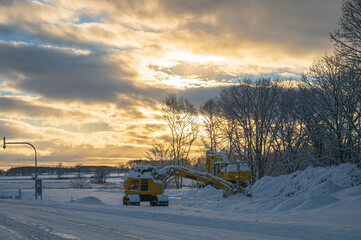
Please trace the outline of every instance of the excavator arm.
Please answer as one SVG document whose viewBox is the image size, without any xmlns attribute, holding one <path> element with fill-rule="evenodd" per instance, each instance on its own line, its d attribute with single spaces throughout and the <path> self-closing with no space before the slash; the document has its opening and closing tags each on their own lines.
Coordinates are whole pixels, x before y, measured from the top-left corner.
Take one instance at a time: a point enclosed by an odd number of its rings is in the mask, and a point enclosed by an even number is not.
<svg viewBox="0 0 361 240">
<path fill-rule="evenodd" d="M 228 192 L 230 192 L 234 190 L 234 188 L 233 184 L 221 178 L 215 176 L 207 172 L 200 172 L 183 167 L 182 166 L 172 165 L 173 166 L 169 166 L 162 168 L 164 169 L 159 170 L 157 178 L 163 182 L 164 183 L 172 176 L 178 176 L 184 178 L 191 179 L 200 182 L 204 183 L 207 185 L 212 185 L 213 187 L 222 189 Z"/>
</svg>

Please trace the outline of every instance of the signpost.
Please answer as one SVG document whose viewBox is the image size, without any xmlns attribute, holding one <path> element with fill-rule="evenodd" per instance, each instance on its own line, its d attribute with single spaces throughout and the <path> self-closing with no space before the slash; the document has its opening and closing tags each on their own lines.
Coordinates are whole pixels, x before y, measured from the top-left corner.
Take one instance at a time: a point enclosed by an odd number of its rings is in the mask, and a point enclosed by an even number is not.
<svg viewBox="0 0 361 240">
<path fill-rule="evenodd" d="M 42 180 L 40 179 L 35 179 L 35 200 L 38 200 L 39 197 L 41 201 L 42 199 Z"/>
<path fill-rule="evenodd" d="M 37 179 L 38 175 L 37 168 L 37 153 L 36 149 L 31 143 L 25 142 L 6 142 L 6 138 L 4 136 L 3 139 L 3 146 L 4 150 L 6 148 L 6 144 L 24 144 L 29 145 L 34 149 L 35 153 L 35 178 L 34 176 L 35 182 L 35 200 L 37 200 L 39 195 L 42 199 L 42 184 L 40 179 L 40 189 L 38 193 L 37 190 Z M 40 194 L 40 195 L 38 194 L 39 192 Z"/>
</svg>

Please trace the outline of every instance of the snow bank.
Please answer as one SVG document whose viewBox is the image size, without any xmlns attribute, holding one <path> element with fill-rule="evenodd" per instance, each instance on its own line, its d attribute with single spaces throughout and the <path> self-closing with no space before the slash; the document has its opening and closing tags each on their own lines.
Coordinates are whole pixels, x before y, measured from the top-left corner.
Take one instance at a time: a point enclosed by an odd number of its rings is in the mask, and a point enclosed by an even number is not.
<svg viewBox="0 0 361 240">
<path fill-rule="evenodd" d="M 89 197 L 86 197 L 79 199 L 73 201 L 73 202 L 85 204 L 104 204 L 101 200 L 96 197 L 92 196 L 87 196 Z"/>
<path fill-rule="evenodd" d="M 327 167 L 310 167 L 304 171 L 299 171 L 292 174 L 275 177 L 265 177 L 259 180 L 251 187 L 252 195 L 252 199 L 241 194 L 234 195 L 224 199 L 222 190 L 217 190 L 209 186 L 202 189 L 184 191 L 182 194 L 178 193 L 176 200 L 171 196 L 170 204 L 179 204 L 188 207 L 237 213 L 256 213 L 271 212 L 275 213 L 290 212 L 317 211 L 329 212 L 331 214 L 342 214 L 349 215 L 353 212 L 361 212 L 361 170 L 354 165 L 350 164 L 342 164 L 342 165 Z"/>
<path fill-rule="evenodd" d="M 18 191 L 10 190 L 1 190 L 0 193 L 0 199 L 15 199 L 19 198 L 19 193 Z"/>
<path fill-rule="evenodd" d="M 198 189 L 192 196 L 193 198 L 209 200 L 218 200 L 223 198 L 223 194 L 222 190 L 218 190 L 213 187 L 209 185 L 203 188 Z"/>
<path fill-rule="evenodd" d="M 261 198 L 299 196 L 309 196 L 326 195 L 334 193 L 341 189 L 359 185 L 361 184 L 361 170 L 355 165 L 347 163 L 335 166 L 325 167 L 310 167 L 303 171 L 299 171 L 289 175 L 284 175 L 277 177 L 264 177 L 256 182 L 251 189 L 254 198 Z"/>
</svg>

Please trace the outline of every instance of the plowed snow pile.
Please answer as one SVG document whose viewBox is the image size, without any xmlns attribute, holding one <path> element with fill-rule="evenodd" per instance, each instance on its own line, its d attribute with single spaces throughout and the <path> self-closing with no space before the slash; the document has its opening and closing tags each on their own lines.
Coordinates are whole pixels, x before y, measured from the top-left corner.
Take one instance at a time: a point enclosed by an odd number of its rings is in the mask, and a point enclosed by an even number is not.
<svg viewBox="0 0 361 240">
<path fill-rule="evenodd" d="M 275 177 L 264 177 L 256 182 L 251 188 L 252 195 L 252 199 L 240 194 L 231 196 L 225 199 L 222 194 L 222 190 L 217 190 L 209 186 L 202 189 L 196 189 L 185 191 L 182 195 L 179 191 L 176 198 L 180 200 L 172 199 L 170 204 L 180 204 L 184 206 L 206 209 L 220 210 L 232 212 L 246 213 L 261 213 L 267 211 L 276 212 L 293 211 L 291 212 L 317 210 L 332 212 L 359 211 L 361 215 L 361 170 L 356 165 L 348 164 L 342 164 L 337 166 L 323 167 L 310 167 L 303 171 L 299 171 L 292 174 Z M 171 191 L 165 194 L 172 195 Z"/>
<path fill-rule="evenodd" d="M 357 211 L 361 212 L 361 169 L 352 164 L 341 164 L 341 165 L 326 167 L 310 167 L 303 171 L 298 171 L 294 173 L 277 177 L 264 177 L 256 182 L 251 188 L 254 204 L 250 207 L 249 211 L 291 211 L 318 210 L 333 212 L 352 211 Z"/>
<path fill-rule="evenodd" d="M 79 199 L 73 201 L 73 202 L 87 204 L 104 204 L 101 200 L 93 196 L 88 196 L 90 197 L 86 197 Z"/>
<path fill-rule="evenodd" d="M 348 164 L 341 164 L 341 165 L 326 167 L 310 167 L 303 171 L 298 171 L 292 174 L 279 176 L 280 177 L 264 177 L 256 182 L 252 187 L 252 193 L 255 198 L 286 197 L 293 196 L 306 196 L 329 195 L 338 191 L 341 189 L 353 187 L 361 184 L 361 170 L 356 165 Z"/>
</svg>

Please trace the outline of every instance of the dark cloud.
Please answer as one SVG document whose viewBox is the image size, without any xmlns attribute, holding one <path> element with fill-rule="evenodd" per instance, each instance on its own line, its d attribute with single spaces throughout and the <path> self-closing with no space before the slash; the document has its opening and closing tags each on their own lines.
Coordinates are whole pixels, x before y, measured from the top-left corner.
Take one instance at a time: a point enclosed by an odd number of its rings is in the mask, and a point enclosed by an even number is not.
<svg viewBox="0 0 361 240">
<path fill-rule="evenodd" d="M 15 4 L 13 3 L 24 2 L 20 0 L 3 0 L 0 2 L 0 6 L 5 6 L 3 7 L 9 6 Z"/>
<path fill-rule="evenodd" d="M 36 105 L 29 101 L 25 101 L 20 98 L 16 97 L 0 97 L 0 111 L 3 114 L 13 114 L 18 117 L 22 118 L 27 117 L 37 119 L 41 119 L 53 117 L 58 118 L 69 118 L 78 119 L 91 118 L 93 115 L 83 113 L 78 111 L 68 111 L 63 109 L 59 109 L 54 107 Z"/>
<path fill-rule="evenodd" d="M 1 141 L 4 136 L 10 138 L 16 138 L 20 136 L 24 136 L 26 138 L 30 137 L 32 135 L 31 132 L 27 131 L 27 129 L 22 129 L 18 127 L 20 126 L 10 121 L 0 119 L 0 133 Z"/>
<path fill-rule="evenodd" d="M 10 35 L 10 36 L 15 33 L 16 33 L 16 30 L 18 29 L 15 29 L 9 25 L 0 24 L 0 36 L 2 36 L 2 37 Z"/>
<path fill-rule="evenodd" d="M 320 48 L 325 49 L 328 44 L 328 36 L 331 31 L 336 28 L 336 23 L 339 18 L 342 0 L 313 0 L 302 1 L 292 0 L 290 1 L 278 0 L 271 1 L 267 0 L 239 0 L 213 1 L 203 0 L 199 1 L 185 0 L 162 1 L 164 11 L 170 15 L 179 17 L 186 16 L 193 21 L 198 18 L 202 22 L 202 17 L 209 16 L 216 19 L 211 29 L 208 24 L 205 25 L 185 22 L 187 31 L 200 31 L 219 38 L 229 39 L 229 43 L 232 47 L 245 41 L 258 42 L 266 44 L 270 44 L 296 51 L 303 50 L 312 50 Z"/>
<path fill-rule="evenodd" d="M 137 75 L 124 61 L 118 60 L 114 63 L 107 59 L 107 52 L 99 52 L 88 54 L 76 54 L 68 50 L 32 45 L 16 45 L 0 42 L 0 76 L 10 80 L 8 84 L 12 87 L 26 93 L 36 94 L 44 97 L 44 101 L 51 99 L 72 102 L 72 101 L 93 102 L 108 102 L 116 104 L 120 108 L 128 108 L 132 106 L 140 106 L 145 105 L 150 106 L 154 105 L 168 94 L 169 90 L 149 86 L 135 85 L 134 81 Z M 18 105 L 25 104 L 17 102 Z"/>
<path fill-rule="evenodd" d="M 129 110 L 131 106 L 132 107 L 143 106 L 151 108 L 154 107 L 164 94 L 162 94 L 165 90 L 160 89 L 153 87 L 146 87 L 138 86 L 137 91 L 136 93 L 130 93 L 132 92 L 124 93 L 120 94 L 117 99 L 113 102 L 118 108 L 122 109 L 127 108 L 129 112 L 128 113 L 133 117 L 137 117 L 135 118 L 142 117 L 143 113 L 136 109 L 133 109 Z"/>
<path fill-rule="evenodd" d="M 212 98 L 214 98 L 218 96 L 221 91 L 224 87 L 202 87 L 200 88 L 195 88 L 187 89 L 183 91 L 179 92 L 179 95 L 187 99 L 188 99 L 198 107 L 208 100 Z"/>
<path fill-rule="evenodd" d="M 126 128 L 124 130 L 125 135 L 138 143 L 139 144 L 143 144 L 146 142 L 152 144 L 152 142 L 156 133 L 168 131 L 168 128 L 166 124 L 145 123 L 140 126 L 135 124 L 128 124 Z"/>
<path fill-rule="evenodd" d="M 95 53 L 87 55 L 79 55 L 48 47 L 41 47 L 33 45 L 20 45 L 16 46 L 8 44 L 0 43 L 0 76 L 10 77 L 15 73 L 21 73 L 25 78 L 18 80 L 13 79 L 11 85 L 21 90 L 54 99 L 69 100 L 94 101 L 110 101 L 115 100 L 118 93 L 125 93 L 138 92 L 129 80 L 134 76 L 134 72 L 129 72 L 128 68 L 125 63 L 119 63 L 116 65 L 105 61 L 106 53 Z"/>
<path fill-rule="evenodd" d="M 94 38 L 89 39 L 84 36 L 90 34 L 107 39 L 118 39 L 117 33 L 103 26 L 97 25 L 92 26 L 90 32 L 82 30 L 81 23 L 74 23 L 72 18 L 81 18 L 83 14 L 91 13 L 93 22 L 99 22 L 98 18 L 102 15 L 102 22 L 116 24 L 135 32 L 147 31 L 157 33 L 166 33 L 171 40 L 182 42 L 191 49 L 195 51 L 201 51 L 204 47 L 208 52 L 212 51 L 216 53 L 220 50 L 249 47 L 243 43 L 254 43 L 273 46 L 295 54 L 305 54 L 320 49 L 325 50 L 329 45 L 328 36 L 337 26 L 337 21 L 341 12 L 342 0 L 308 0 L 304 1 L 294 0 L 285 1 L 281 0 L 226 0 L 222 1 L 214 0 L 169 0 L 147 1 L 107 0 L 102 9 L 97 12 L 98 1 L 89 1 L 84 5 L 84 9 L 72 12 L 71 17 L 61 20 L 71 23 L 65 26 L 57 25 L 51 22 L 46 22 L 46 16 L 32 22 L 30 17 L 21 17 L 21 15 L 10 15 L 9 19 L 16 19 L 8 23 L 14 29 L 18 28 L 24 31 L 29 31 L 36 37 L 59 44 L 83 44 L 88 47 L 92 43 L 99 41 L 106 45 L 111 43 Z M 45 3 L 42 8 L 49 9 L 56 5 L 56 1 Z M 33 4 L 22 2 L 23 7 L 32 6 L 30 10 L 37 11 Z M 10 1 L 3 7 L 11 7 Z M 139 46 L 136 39 L 134 46 Z M 164 29 L 160 32 L 158 28 Z"/>
</svg>

